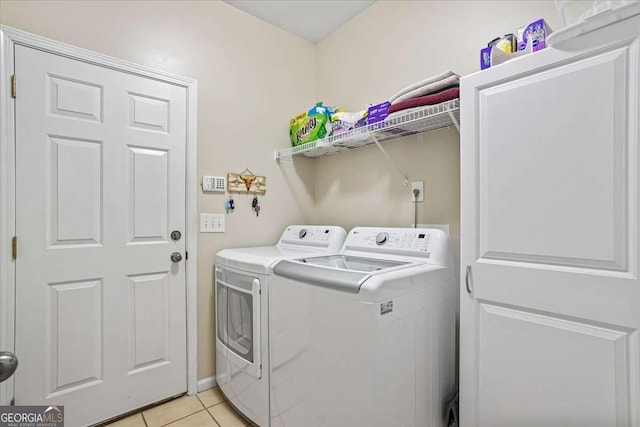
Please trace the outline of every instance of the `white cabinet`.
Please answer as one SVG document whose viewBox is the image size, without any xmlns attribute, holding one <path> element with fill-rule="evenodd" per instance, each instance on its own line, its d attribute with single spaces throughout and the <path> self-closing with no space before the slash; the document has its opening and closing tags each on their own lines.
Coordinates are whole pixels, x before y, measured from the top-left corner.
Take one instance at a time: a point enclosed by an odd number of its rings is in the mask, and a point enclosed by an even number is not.
<svg viewBox="0 0 640 427">
<path fill-rule="evenodd" d="M 568 41 L 559 49 L 551 48 L 462 79 L 461 86 L 461 246 L 461 326 L 460 381 L 461 426 L 538 426 L 640 426 L 640 362 L 638 332 L 640 327 L 639 218 L 640 15 Z"/>
</svg>

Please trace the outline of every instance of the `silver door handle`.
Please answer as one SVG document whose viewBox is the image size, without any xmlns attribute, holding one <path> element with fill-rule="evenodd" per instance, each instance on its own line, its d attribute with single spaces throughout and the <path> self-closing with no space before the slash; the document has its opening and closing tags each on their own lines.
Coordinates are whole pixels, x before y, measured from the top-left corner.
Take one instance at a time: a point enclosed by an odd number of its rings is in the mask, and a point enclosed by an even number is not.
<svg viewBox="0 0 640 427">
<path fill-rule="evenodd" d="M 465 280 L 466 284 L 466 289 L 469 295 L 470 294 L 473 292 L 471 291 L 469 279 L 471 271 L 471 265 L 467 265 L 466 270 Z"/>
<path fill-rule="evenodd" d="M 18 360 L 16 356 L 12 353 L 7 351 L 0 351 L 0 383 L 6 380 L 13 375 L 17 368 L 18 364 Z"/>
<path fill-rule="evenodd" d="M 174 262 L 178 262 L 182 260 L 182 256 L 179 252 L 175 252 L 171 254 L 171 260 Z"/>
</svg>

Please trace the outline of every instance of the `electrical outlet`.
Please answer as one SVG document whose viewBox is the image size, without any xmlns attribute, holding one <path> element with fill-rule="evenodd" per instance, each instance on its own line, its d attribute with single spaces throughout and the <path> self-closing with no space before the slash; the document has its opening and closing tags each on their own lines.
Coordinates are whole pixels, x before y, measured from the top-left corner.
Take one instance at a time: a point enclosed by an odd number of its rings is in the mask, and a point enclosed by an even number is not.
<svg viewBox="0 0 640 427">
<path fill-rule="evenodd" d="M 418 195 L 417 202 L 424 202 L 424 181 L 413 181 L 411 184 L 411 200 L 412 202 L 416 201 L 416 199 L 414 195 L 414 189 L 416 189 L 419 191 Z"/>
<path fill-rule="evenodd" d="M 202 213 L 200 216 L 200 233 L 225 233 L 225 214 L 209 214 Z"/>
</svg>

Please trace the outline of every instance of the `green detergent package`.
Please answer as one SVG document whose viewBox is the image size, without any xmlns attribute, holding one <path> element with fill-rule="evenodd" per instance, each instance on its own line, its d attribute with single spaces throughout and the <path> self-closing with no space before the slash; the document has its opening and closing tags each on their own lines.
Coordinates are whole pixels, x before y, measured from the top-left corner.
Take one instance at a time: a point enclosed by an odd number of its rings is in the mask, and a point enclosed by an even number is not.
<svg viewBox="0 0 640 427">
<path fill-rule="evenodd" d="M 319 102 L 307 112 L 302 113 L 290 120 L 290 135 L 293 147 L 300 145 L 328 136 L 331 132 L 331 115 L 337 110 L 331 107 L 324 106 Z"/>
</svg>

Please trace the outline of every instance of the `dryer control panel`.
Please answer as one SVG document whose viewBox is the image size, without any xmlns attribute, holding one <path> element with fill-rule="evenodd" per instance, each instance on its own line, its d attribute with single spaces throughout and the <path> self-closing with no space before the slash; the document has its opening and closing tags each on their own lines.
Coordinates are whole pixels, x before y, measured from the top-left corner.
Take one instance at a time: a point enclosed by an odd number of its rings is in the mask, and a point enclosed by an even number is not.
<svg viewBox="0 0 640 427">
<path fill-rule="evenodd" d="M 299 225 L 293 225 L 286 228 L 277 245 L 298 246 L 321 247 L 338 252 L 342 246 L 346 236 L 346 232 L 343 228 L 334 226 L 321 226 Z"/>
<path fill-rule="evenodd" d="M 437 229 L 391 228 L 357 227 L 350 231 L 341 252 L 367 252 L 403 256 L 419 257 L 423 260 L 430 259 L 439 264 L 448 262 L 449 250 L 449 239 L 444 231 Z"/>
</svg>

